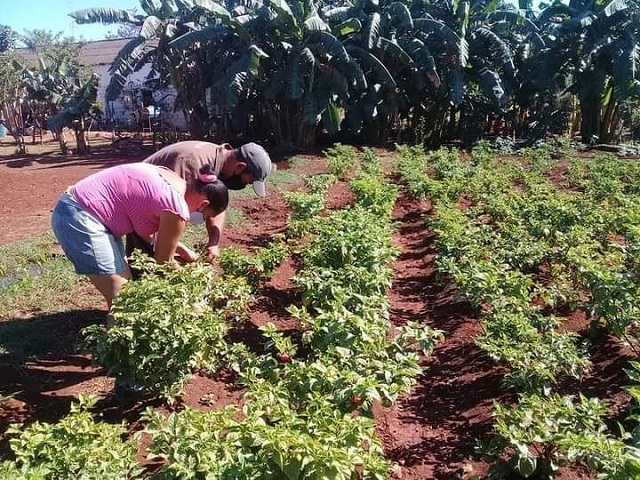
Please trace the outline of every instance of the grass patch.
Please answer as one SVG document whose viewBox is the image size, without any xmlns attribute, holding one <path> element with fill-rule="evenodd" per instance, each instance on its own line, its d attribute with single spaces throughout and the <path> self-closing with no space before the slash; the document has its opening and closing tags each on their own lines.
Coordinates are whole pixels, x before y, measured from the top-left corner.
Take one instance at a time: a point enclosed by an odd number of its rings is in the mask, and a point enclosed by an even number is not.
<svg viewBox="0 0 640 480">
<path fill-rule="evenodd" d="M 46 263 L 58 255 L 57 245 L 53 236 L 49 233 L 35 237 L 1 246 L 0 247 L 0 277 L 14 276 L 19 275 L 31 266 L 35 265 L 40 266 Z"/>
<path fill-rule="evenodd" d="M 5 265 L 10 257 L 15 259 L 15 266 L 4 267 L 5 272 L 10 271 L 0 279 L 0 361 L 21 362 L 35 356 L 40 356 L 53 351 L 73 351 L 77 333 L 83 326 L 104 320 L 104 302 L 101 295 L 94 288 L 86 277 L 77 275 L 68 259 L 62 255 L 51 255 L 53 243 L 51 237 L 33 239 L 2 247 L 3 253 L 7 256 L 2 260 Z"/>
<path fill-rule="evenodd" d="M 4 320 L 11 318 L 21 318 L 77 308 L 81 309 L 90 306 L 100 308 L 104 308 L 102 297 L 93 287 L 85 276 L 80 276 L 75 273 L 71 264 L 65 256 L 58 256 L 34 268 L 25 269 L 17 276 L 4 277 L 5 283 L 0 289 L 0 318 Z"/>
</svg>

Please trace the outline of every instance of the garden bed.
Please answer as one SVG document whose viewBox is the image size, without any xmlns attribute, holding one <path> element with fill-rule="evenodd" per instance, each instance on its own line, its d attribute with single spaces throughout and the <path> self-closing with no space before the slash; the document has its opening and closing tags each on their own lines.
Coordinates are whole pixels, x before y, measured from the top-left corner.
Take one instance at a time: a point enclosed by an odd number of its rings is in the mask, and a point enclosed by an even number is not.
<svg viewBox="0 0 640 480">
<path fill-rule="evenodd" d="M 425 226 L 423 216 L 430 212 L 432 204 L 401 194 L 392 215 L 397 229 L 393 239 L 401 253 L 393 265 L 393 284 L 390 292 L 391 320 L 397 327 L 415 319 L 443 331 L 445 339 L 425 362 L 426 369 L 411 394 L 403 396 L 389 408 L 375 405 L 376 432 L 383 443 L 385 455 L 394 465 L 393 477 L 402 479 L 459 478 L 484 477 L 490 465 L 474 454 L 475 441 L 492 432 L 492 409 L 495 401 L 510 403 L 515 397 L 499 385 L 507 370 L 491 361 L 475 344 L 474 339 L 480 331 L 480 324 L 469 303 L 459 296 L 454 285 L 436 281 L 434 238 Z M 9 423 L 39 420 L 54 421 L 64 416 L 79 393 L 92 393 L 100 398 L 98 405 L 109 421 L 128 419 L 132 430 L 140 429 L 139 416 L 148 403 L 141 402 L 122 405 L 112 396 L 113 382 L 84 355 L 76 354 L 73 345 L 81 328 L 104 320 L 99 298 L 85 285 L 86 301 L 81 298 L 67 310 L 42 314 L 36 310 L 24 311 L 0 322 L 0 331 L 13 328 L 17 334 L 35 335 L 43 344 L 35 358 L 0 362 L 0 395 L 11 397 L 0 404 L 0 432 L 4 432 Z M 0 222 L 14 227 L 4 229 L 0 236 L 0 244 L 47 232 L 49 208 L 66 186 L 99 168 L 142 158 L 117 158 L 104 152 L 81 158 L 50 155 L 0 161 L 0 188 L 5 194 L 0 212 Z M 233 245 L 247 248 L 267 245 L 272 235 L 284 232 L 287 224 L 287 203 L 278 188 L 271 188 L 266 199 L 243 196 L 232 199 L 232 206 L 242 212 L 242 220 L 225 231 L 223 247 Z M 581 391 L 600 396 L 610 406 L 611 420 L 620 418 L 629 399 L 622 387 L 628 382 L 622 371 L 630 355 L 609 339 L 593 345 L 590 351 L 593 369 L 580 386 Z M 295 268 L 291 262 L 285 262 L 265 285 L 251 310 L 251 322 L 238 334 L 251 343 L 260 337 L 259 327 L 270 321 L 283 330 L 295 328 L 295 321 L 286 309 L 298 297 L 290 278 Z M 181 397 L 181 404 L 204 410 L 237 404 L 243 392 L 232 384 L 232 375 L 212 379 L 195 375 Z M 326 171 L 323 156 L 319 153 L 299 155 L 289 172 L 299 176 L 315 175 Z M 352 194 L 343 182 L 331 188 L 328 195 L 330 208 L 340 208 L 352 201 Z M 580 469 L 561 471 L 558 478 L 592 478 Z M 586 326 L 577 319 L 572 326 L 582 335 Z M 568 383 L 563 390 L 577 392 L 576 384 Z M 389 159 L 389 152 L 377 151 L 380 157 Z M 7 453 L 7 442 L 2 441 L 2 452 Z"/>
</svg>

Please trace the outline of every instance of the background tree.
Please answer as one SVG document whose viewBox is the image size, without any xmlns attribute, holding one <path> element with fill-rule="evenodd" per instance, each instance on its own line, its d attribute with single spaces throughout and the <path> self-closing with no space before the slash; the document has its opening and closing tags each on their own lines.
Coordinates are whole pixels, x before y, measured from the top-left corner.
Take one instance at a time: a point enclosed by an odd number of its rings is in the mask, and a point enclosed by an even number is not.
<svg viewBox="0 0 640 480">
<path fill-rule="evenodd" d="M 105 35 L 105 39 L 118 39 L 133 38 L 138 37 L 140 30 L 140 26 L 135 24 L 127 23 L 117 24 L 115 32 L 110 31 Z M 134 8 L 134 9 L 127 10 L 134 16 L 138 14 L 138 10 Z"/>
<path fill-rule="evenodd" d="M 106 8 L 82 10 L 72 14 L 78 23 L 101 23 L 121 25 L 136 31 L 136 35 L 120 52 L 111 69 L 108 99 L 117 98 L 131 73 L 151 63 L 151 76 L 159 87 L 171 84 L 177 92 L 177 106 L 184 111 L 192 137 L 223 135 L 225 139 L 242 138 L 270 139 L 283 147 L 310 146 L 321 134 L 358 136 L 364 142 L 398 141 L 400 136 L 434 146 L 446 140 L 461 139 L 471 142 L 486 134 L 542 136 L 567 130 L 572 109 L 576 112 L 583 138 L 614 139 L 622 118 L 620 104 L 640 94 L 637 66 L 639 58 L 637 0 L 570 0 L 567 5 L 557 1 L 536 14 L 527 0 L 515 5 L 495 0 L 230 0 L 141 0 L 142 13 Z"/>
<path fill-rule="evenodd" d="M 26 149 L 22 128 L 21 101 L 22 93 L 20 76 L 18 75 L 16 64 L 20 61 L 16 55 L 11 53 L 15 47 L 17 36 L 10 26 L 0 25 L 0 122 L 16 140 L 18 153 L 25 153 Z"/>
<path fill-rule="evenodd" d="M 24 126 L 22 112 L 22 105 L 25 95 L 21 77 L 19 72 L 22 67 L 20 63 L 20 58 L 15 54 L 11 52 L 2 52 L 0 55 L 0 119 L 9 132 L 13 137 L 16 143 L 18 153 L 23 154 L 27 151 L 24 138 Z"/>
<path fill-rule="evenodd" d="M 62 32 L 55 33 L 49 30 L 35 29 L 33 30 L 26 30 L 19 38 L 20 42 L 28 49 L 35 53 L 38 58 L 42 58 L 47 65 L 56 66 L 65 63 L 72 67 L 78 72 L 80 72 L 79 58 L 81 49 L 84 43 L 78 41 L 73 37 L 65 37 Z M 90 73 L 85 76 L 89 77 Z"/>
<path fill-rule="evenodd" d="M 48 120 L 50 124 L 55 130 L 60 130 L 64 127 L 71 128 L 74 132 L 76 140 L 76 149 L 78 154 L 86 153 L 88 149 L 86 136 L 87 126 L 87 120 L 101 113 L 96 103 L 97 89 L 99 78 L 96 74 L 81 84 L 79 78 L 74 78 L 72 84 L 71 92 L 62 99 L 58 108 L 59 112 Z"/>
<path fill-rule="evenodd" d="M 582 140 L 586 142 L 592 141 L 609 142 L 615 140 L 619 133 L 621 115 L 620 103 L 640 96 L 640 79 L 637 74 L 640 57 L 638 3 L 633 0 L 614 0 L 606 2 L 594 2 L 590 0 L 572 0 L 567 4 L 556 1 L 541 11 L 537 21 L 541 29 L 545 47 L 528 62 L 530 89 L 534 95 L 541 91 L 550 89 L 556 92 L 575 95 L 577 99 L 576 119 Z"/>
<path fill-rule="evenodd" d="M 202 71 L 202 53 L 194 50 L 173 48 L 170 44 L 172 40 L 189 31 L 188 24 L 202 21 L 201 17 L 208 17 L 213 9 L 225 10 L 210 0 L 183 0 L 176 2 L 169 0 L 154 2 L 141 0 L 142 14 L 137 14 L 127 10 L 107 8 L 94 8 L 77 11 L 70 14 L 78 24 L 100 23 L 125 25 L 139 29 L 138 35 L 124 46 L 110 68 L 111 80 L 107 90 L 107 101 L 115 100 L 120 94 L 125 85 L 130 74 L 148 64 L 152 66 L 150 77 L 155 79 L 158 86 L 172 85 L 178 93 L 177 105 L 184 112 L 191 134 L 195 137 L 201 138 L 208 134 L 209 122 L 206 93 L 202 82 L 208 72 Z"/>
<path fill-rule="evenodd" d="M 209 83 L 212 103 L 222 111 L 223 119 L 229 119 L 235 126 L 235 132 L 228 130 L 221 132 L 226 135 L 241 131 L 252 132 L 252 136 L 262 139 L 271 137 L 277 144 L 288 147 L 306 147 L 314 143 L 320 124 L 330 134 L 336 133 L 340 126 L 340 110 L 349 95 L 348 83 L 352 81 L 364 85 L 364 74 L 320 16 L 313 1 L 305 0 L 295 2 L 286 0 L 252 8 L 238 4 L 233 7 L 230 17 L 223 17 L 220 12 L 214 12 L 220 21 L 217 27 L 193 31 L 179 39 L 186 42 L 201 37 L 209 40 L 201 46 L 209 53 L 211 64 L 220 74 Z"/>
<path fill-rule="evenodd" d="M 22 72 L 27 88 L 28 96 L 23 104 L 23 110 L 27 117 L 27 125 L 33 127 L 33 140 L 35 143 L 36 133 L 47 127 L 47 119 L 59 113 L 61 105 L 71 97 L 80 85 L 84 85 L 93 75 L 92 67 L 80 65 L 80 54 L 83 43 L 77 41 L 72 37 L 64 37 L 62 32 L 57 33 L 47 30 L 27 30 L 19 37 L 22 44 L 28 49 L 35 53 L 37 60 L 35 65 L 28 65 Z M 59 141 L 62 152 L 67 153 L 68 149 L 63 133 L 64 124 L 51 128 L 55 138 Z M 82 141 L 78 151 L 83 152 Z"/>
<path fill-rule="evenodd" d="M 15 47 L 17 36 L 15 32 L 9 26 L 5 25 L 0 25 L 0 53 L 13 50 Z"/>
</svg>

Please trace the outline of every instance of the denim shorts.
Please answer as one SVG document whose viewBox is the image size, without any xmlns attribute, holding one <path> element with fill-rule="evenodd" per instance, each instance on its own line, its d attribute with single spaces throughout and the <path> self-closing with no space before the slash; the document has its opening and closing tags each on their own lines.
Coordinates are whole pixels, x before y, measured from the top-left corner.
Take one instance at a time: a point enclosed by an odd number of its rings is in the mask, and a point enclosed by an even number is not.
<svg viewBox="0 0 640 480">
<path fill-rule="evenodd" d="M 65 192 L 60 198 L 53 210 L 51 224 L 53 232 L 65 254 L 74 265 L 76 273 L 84 275 L 99 275 L 116 274 L 124 272 L 127 267 L 122 239 L 113 235 L 104 225 L 82 207 L 69 192 Z"/>
</svg>

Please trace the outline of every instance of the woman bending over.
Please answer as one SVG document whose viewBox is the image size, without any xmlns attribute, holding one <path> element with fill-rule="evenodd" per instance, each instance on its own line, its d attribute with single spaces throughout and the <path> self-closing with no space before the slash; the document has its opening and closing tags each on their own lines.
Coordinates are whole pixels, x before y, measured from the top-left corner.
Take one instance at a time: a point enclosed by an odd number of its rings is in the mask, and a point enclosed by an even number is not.
<svg viewBox="0 0 640 480">
<path fill-rule="evenodd" d="M 112 167 L 93 174 L 79 181 L 62 195 L 54 208 L 52 216 L 52 229 L 65 254 L 74 265 L 76 273 L 88 276 L 92 283 L 104 297 L 109 308 L 123 286 L 132 276 L 125 254 L 122 237 L 132 232 L 155 244 L 154 253 L 155 260 L 159 263 L 170 261 L 177 255 L 187 262 L 196 261 L 197 255 L 180 243 L 180 238 L 193 211 L 214 216 L 226 210 L 228 203 L 228 190 L 211 172 L 211 168 L 208 164 L 201 168 L 198 178 L 188 183 L 170 169 L 145 163 L 135 163 Z"/>
</svg>

